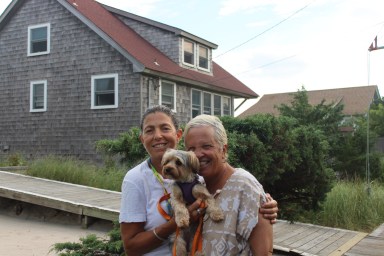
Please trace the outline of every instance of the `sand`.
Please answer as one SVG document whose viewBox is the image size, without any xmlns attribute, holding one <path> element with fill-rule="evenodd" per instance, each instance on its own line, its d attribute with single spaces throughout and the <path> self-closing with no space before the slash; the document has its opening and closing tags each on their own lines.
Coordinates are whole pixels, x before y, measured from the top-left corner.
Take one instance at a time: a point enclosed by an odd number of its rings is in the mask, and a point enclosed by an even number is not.
<svg viewBox="0 0 384 256">
<path fill-rule="evenodd" d="M 72 214 L 48 208 L 36 206 L 11 200 L 0 198 L 0 256 L 36 256 L 57 255 L 54 251 L 50 252 L 54 243 L 71 242 L 79 242 L 79 238 L 84 237 L 88 234 L 95 234 L 100 237 L 107 238 L 107 232 L 112 229 L 112 223 L 107 221 L 98 220 L 87 229 L 81 227 L 79 216 Z"/>
</svg>

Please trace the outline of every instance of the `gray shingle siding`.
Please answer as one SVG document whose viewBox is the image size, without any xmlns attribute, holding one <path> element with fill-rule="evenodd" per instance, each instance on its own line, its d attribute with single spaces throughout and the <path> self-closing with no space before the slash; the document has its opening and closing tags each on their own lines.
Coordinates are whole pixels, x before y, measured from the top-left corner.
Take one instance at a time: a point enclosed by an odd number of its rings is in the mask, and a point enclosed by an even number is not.
<svg viewBox="0 0 384 256">
<path fill-rule="evenodd" d="M 160 28 L 145 24 L 129 18 L 118 15 L 116 16 L 130 27 L 137 33 L 142 37 L 153 45 L 168 57 L 176 63 L 180 63 L 180 55 L 179 57 L 180 51 L 179 52 L 180 45 L 180 37 L 175 35 L 173 32 L 167 31 Z"/>
<path fill-rule="evenodd" d="M 55 1 L 39 0 L 33 0 L 25 3 L 2 30 L 0 34 L 0 106 L 1 110 L 0 137 L 0 155 L 8 154 L 2 150 L 4 146 L 9 146 L 9 152 L 19 152 L 30 157 L 35 157 L 48 154 L 73 155 L 83 159 L 100 159 L 94 149 L 95 141 L 105 138 L 115 138 L 121 133 L 138 124 L 140 119 L 141 92 L 140 88 L 141 74 L 132 74 L 132 66 L 127 60 L 81 22 Z M 118 73 L 119 86 L 119 104 L 117 109 L 91 109 L 91 75 Z M 51 54 L 31 57 L 27 57 L 27 42 L 28 26 L 43 23 L 51 23 Z M 29 105 L 30 83 L 34 80 L 47 80 L 47 112 L 31 113 Z"/>
</svg>

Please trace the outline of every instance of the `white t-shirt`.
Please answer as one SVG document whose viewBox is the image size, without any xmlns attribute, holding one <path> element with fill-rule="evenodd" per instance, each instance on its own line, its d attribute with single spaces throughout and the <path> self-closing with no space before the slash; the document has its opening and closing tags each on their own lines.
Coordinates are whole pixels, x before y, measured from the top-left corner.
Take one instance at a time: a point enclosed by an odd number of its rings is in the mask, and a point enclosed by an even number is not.
<svg viewBox="0 0 384 256">
<path fill-rule="evenodd" d="M 148 164 L 147 160 L 146 160 L 126 173 L 122 186 L 122 196 L 120 213 L 119 218 L 120 223 L 124 222 L 128 223 L 135 222 L 145 222 L 144 230 L 151 230 L 166 222 L 167 222 L 157 209 L 157 204 L 159 200 L 164 194 L 164 190 L 162 185 L 156 178 Z M 159 256 L 172 256 L 172 245 L 168 239 L 163 245 L 144 255 Z M 171 192 L 172 181 L 167 179 L 163 179 L 164 185 L 168 192 Z M 164 204 L 162 209 L 167 210 L 167 208 Z"/>
</svg>

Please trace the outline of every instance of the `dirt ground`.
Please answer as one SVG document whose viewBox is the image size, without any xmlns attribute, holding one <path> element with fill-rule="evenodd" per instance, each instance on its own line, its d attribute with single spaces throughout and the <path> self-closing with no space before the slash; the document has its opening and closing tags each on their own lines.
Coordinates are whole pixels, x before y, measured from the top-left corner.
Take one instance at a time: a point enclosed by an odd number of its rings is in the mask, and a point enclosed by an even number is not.
<svg viewBox="0 0 384 256">
<path fill-rule="evenodd" d="M 107 232 L 113 228 L 113 224 L 108 221 L 98 220 L 87 229 L 82 229 L 80 221 L 80 216 L 64 212 L 49 208 L 32 205 L 2 198 L 0 198 L 0 255 L 15 256 L 35 256 L 58 255 L 54 252 L 50 252 L 54 243 L 69 242 L 78 242 L 80 237 L 84 237 L 88 234 L 95 234 L 100 237 L 107 238 Z"/>
</svg>

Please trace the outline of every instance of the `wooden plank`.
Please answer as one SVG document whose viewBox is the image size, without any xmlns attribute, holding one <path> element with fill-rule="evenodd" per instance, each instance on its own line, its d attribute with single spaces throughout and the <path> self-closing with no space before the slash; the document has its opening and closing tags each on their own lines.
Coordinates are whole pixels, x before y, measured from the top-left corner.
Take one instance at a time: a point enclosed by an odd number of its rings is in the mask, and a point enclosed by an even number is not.
<svg viewBox="0 0 384 256">
<path fill-rule="evenodd" d="M 321 255 L 328 255 L 336 250 L 345 243 L 347 242 L 355 236 L 356 232 L 347 232 L 343 231 L 345 232 L 340 232 L 342 235 L 332 242 L 326 247 L 317 254 Z"/>
<path fill-rule="evenodd" d="M 329 237 L 315 245 L 315 246 L 311 248 L 311 251 L 312 253 L 320 255 L 320 251 L 327 249 L 327 248 L 332 250 L 330 251 L 332 251 L 336 250 L 339 246 L 334 245 L 333 243 L 338 240 L 345 235 L 343 234 L 345 233 L 335 230 L 330 231 L 333 233 L 333 234 L 329 236 Z M 333 246 L 333 250 L 332 248 Z"/>
<path fill-rule="evenodd" d="M 313 239 L 305 244 L 299 247 L 298 249 L 302 251 L 308 252 L 314 254 L 316 254 L 319 250 L 315 246 L 328 239 L 328 238 L 336 233 L 337 232 L 331 229 L 327 230 L 328 229 L 323 229 L 322 232 L 316 232 L 316 233 L 318 236 Z M 323 245 L 326 246 L 328 245 Z"/>
<path fill-rule="evenodd" d="M 291 244 L 290 243 L 290 247 L 296 248 L 300 250 L 301 251 L 299 248 L 305 244 L 306 244 L 311 241 L 317 237 L 321 234 L 325 232 L 324 230 L 319 227 L 312 227 L 307 229 L 307 231 L 302 233 L 298 238 L 298 240 Z"/>
<path fill-rule="evenodd" d="M 335 251 L 328 255 L 331 256 L 340 256 L 342 255 L 350 249 L 360 241 L 368 234 L 366 233 L 357 233 L 354 237 L 347 242 L 345 243 L 341 246 Z"/>
</svg>

